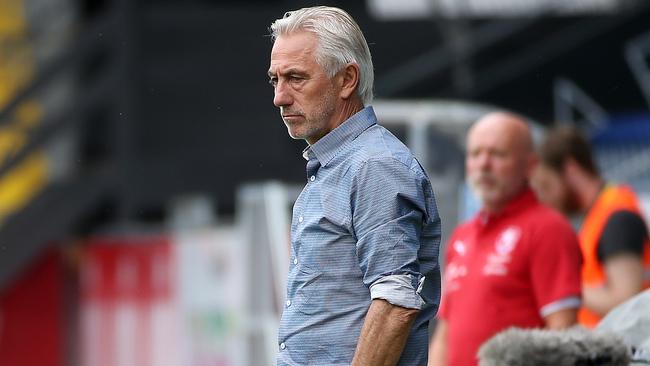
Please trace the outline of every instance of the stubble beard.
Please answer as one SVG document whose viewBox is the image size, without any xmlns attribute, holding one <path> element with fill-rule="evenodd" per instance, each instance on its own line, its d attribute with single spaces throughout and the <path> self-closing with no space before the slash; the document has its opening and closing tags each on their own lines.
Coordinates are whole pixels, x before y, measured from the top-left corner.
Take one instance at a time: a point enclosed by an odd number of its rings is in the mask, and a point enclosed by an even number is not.
<svg viewBox="0 0 650 366">
<path fill-rule="evenodd" d="M 469 175 L 469 182 L 471 190 L 478 199 L 483 205 L 490 204 L 494 201 L 498 192 L 498 185 L 496 180 L 491 174 L 487 173 L 477 173 Z"/>
<path fill-rule="evenodd" d="M 281 109 L 281 113 L 289 112 L 301 116 L 305 119 L 300 122 L 290 122 L 284 119 L 284 122 L 288 129 L 290 136 L 294 139 L 299 139 L 308 140 L 321 137 L 329 132 L 328 128 L 335 109 L 334 97 L 330 89 L 328 90 L 319 101 L 317 107 L 311 115 L 307 115 L 304 111 L 285 110 Z M 298 126 L 292 131 L 291 124 Z M 296 125 L 298 124 L 302 124 L 302 126 Z"/>
<path fill-rule="evenodd" d="M 469 180 L 470 186 L 474 194 L 484 206 L 500 206 L 512 199 L 516 195 L 519 190 L 519 184 L 508 184 L 505 182 L 500 180 L 492 173 L 481 172 L 470 175 Z"/>
<path fill-rule="evenodd" d="M 570 216 L 579 214 L 581 211 L 581 206 L 579 201 L 577 192 L 567 185 L 564 192 L 564 196 L 562 201 L 562 205 L 561 209 L 565 214 Z"/>
</svg>

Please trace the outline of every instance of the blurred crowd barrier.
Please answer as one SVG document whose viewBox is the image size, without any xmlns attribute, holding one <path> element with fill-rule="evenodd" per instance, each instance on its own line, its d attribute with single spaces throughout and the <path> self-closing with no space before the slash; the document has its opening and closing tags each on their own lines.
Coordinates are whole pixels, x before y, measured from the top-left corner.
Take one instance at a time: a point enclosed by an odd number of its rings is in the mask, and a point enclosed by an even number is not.
<svg viewBox="0 0 650 366">
<path fill-rule="evenodd" d="M 90 239 L 83 252 L 81 264 L 80 321 L 80 340 L 81 366 L 120 366 L 132 365 L 169 366 L 246 365 L 246 335 L 244 331 L 245 313 L 245 271 L 241 265 L 243 245 L 235 239 L 233 228 L 211 228 L 198 231 L 159 236 L 154 236 Z"/>
</svg>

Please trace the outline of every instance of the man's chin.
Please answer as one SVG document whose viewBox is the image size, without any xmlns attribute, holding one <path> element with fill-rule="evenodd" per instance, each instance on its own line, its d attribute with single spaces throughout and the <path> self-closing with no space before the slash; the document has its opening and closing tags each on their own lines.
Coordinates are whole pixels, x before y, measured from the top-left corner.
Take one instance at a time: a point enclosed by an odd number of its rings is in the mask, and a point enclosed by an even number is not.
<svg viewBox="0 0 650 366">
<path fill-rule="evenodd" d="M 482 201 L 488 200 L 497 193 L 490 187 L 485 186 L 487 185 L 479 184 L 474 184 L 470 186 L 470 187 L 472 191 L 476 198 Z"/>
<path fill-rule="evenodd" d="M 285 124 L 286 124 L 289 136 L 293 139 L 299 140 L 300 139 L 305 139 L 305 135 L 304 132 L 298 130 L 291 127 L 291 125 L 285 122 Z"/>
<path fill-rule="evenodd" d="M 477 189 L 473 189 L 473 193 L 475 198 L 483 205 L 487 204 L 485 203 L 491 201 L 492 195 L 488 192 L 486 192 L 482 190 Z"/>
<path fill-rule="evenodd" d="M 501 205 L 505 202 L 507 202 L 515 196 L 510 194 L 509 193 L 494 189 L 492 190 L 485 190 L 487 189 L 479 190 L 475 189 L 473 192 L 478 201 L 481 203 L 482 207 L 486 207 L 497 206 Z"/>
</svg>

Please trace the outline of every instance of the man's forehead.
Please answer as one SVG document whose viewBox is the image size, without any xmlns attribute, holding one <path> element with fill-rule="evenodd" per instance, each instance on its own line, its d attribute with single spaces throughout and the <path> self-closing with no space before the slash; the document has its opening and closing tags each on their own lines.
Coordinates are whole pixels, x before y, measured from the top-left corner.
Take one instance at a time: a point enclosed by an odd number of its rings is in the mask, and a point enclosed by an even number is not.
<svg viewBox="0 0 650 366">
<path fill-rule="evenodd" d="M 476 126 L 478 128 L 472 128 L 467 135 L 467 146 L 492 146 L 497 147 L 501 150 L 515 151 L 516 150 L 527 150 L 527 144 L 530 137 L 526 134 L 527 130 L 518 129 L 511 126 L 497 124 Z"/>
<path fill-rule="evenodd" d="M 312 33 L 304 31 L 279 36 L 275 41 L 271 53 L 271 59 L 305 57 L 310 57 L 314 55 L 318 41 L 316 36 Z"/>
<path fill-rule="evenodd" d="M 268 72 L 269 75 L 274 75 L 280 73 L 286 73 L 292 71 L 303 73 L 314 67 L 318 67 L 315 56 L 317 43 L 314 35 L 307 32 L 301 32 L 307 35 L 299 35 L 279 36 L 274 45 L 271 53 L 270 66 Z"/>
<path fill-rule="evenodd" d="M 274 76 L 284 74 L 309 74 L 309 69 L 307 66 L 308 61 L 294 60 L 271 60 L 271 63 L 267 73 L 270 76 Z"/>
<path fill-rule="evenodd" d="M 308 71 L 304 68 L 299 65 L 298 66 L 286 65 L 275 65 L 274 67 L 273 63 L 267 72 L 269 76 L 274 76 L 280 74 L 308 74 Z"/>
<path fill-rule="evenodd" d="M 494 151 L 509 152 L 517 149 L 517 143 L 513 140 L 511 135 L 503 134 L 496 131 L 475 131 L 468 136 L 467 141 L 467 150 L 484 149 L 488 149 Z"/>
</svg>

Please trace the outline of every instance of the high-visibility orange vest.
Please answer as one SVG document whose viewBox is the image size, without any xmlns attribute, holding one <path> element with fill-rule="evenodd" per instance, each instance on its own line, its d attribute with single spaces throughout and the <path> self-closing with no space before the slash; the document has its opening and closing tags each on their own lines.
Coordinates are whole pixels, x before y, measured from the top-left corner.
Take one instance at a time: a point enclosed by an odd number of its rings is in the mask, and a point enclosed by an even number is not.
<svg viewBox="0 0 650 366">
<path fill-rule="evenodd" d="M 603 190 L 586 216 L 579 233 L 580 244 L 583 256 L 582 279 L 584 287 L 599 287 L 605 284 L 606 279 L 604 269 L 597 257 L 598 243 L 608 219 L 615 211 L 626 210 L 641 215 L 636 195 L 629 187 L 622 185 L 608 185 Z M 578 312 L 578 322 L 587 327 L 593 327 L 600 321 L 601 316 L 583 306 Z M 644 288 L 650 288 L 650 281 L 649 275 L 650 271 L 650 241 L 646 240 L 644 244 L 643 260 L 644 266 Z"/>
</svg>

